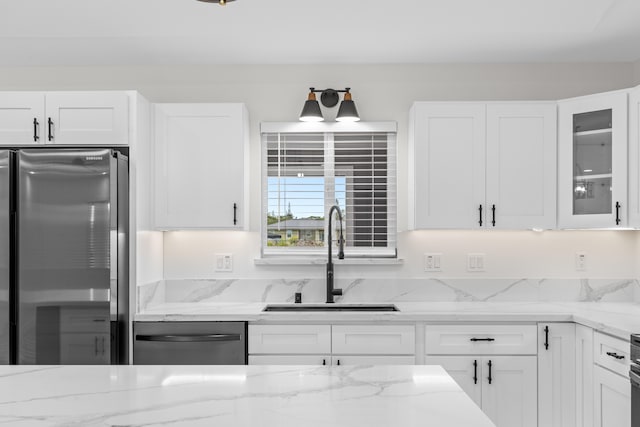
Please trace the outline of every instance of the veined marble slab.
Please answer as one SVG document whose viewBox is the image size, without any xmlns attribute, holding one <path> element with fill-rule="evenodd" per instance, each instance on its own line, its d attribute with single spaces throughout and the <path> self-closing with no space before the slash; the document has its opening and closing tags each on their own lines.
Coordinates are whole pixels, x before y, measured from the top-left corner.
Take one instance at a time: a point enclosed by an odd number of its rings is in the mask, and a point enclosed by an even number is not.
<svg viewBox="0 0 640 427">
<path fill-rule="evenodd" d="M 0 366 L 0 425 L 39 427 L 50 426 L 86 427 L 109 426 L 238 426 L 373 427 L 406 426 L 496 427 L 440 366 L 353 366 L 331 367 L 273 366 Z"/>
<path fill-rule="evenodd" d="M 518 278 L 511 279 L 463 278 L 400 278 L 396 279 L 368 278 L 357 278 L 347 279 L 338 277 L 334 286 L 343 289 L 343 296 L 336 299 L 340 302 L 529 302 L 625 302 L 634 301 L 640 293 L 640 285 L 637 279 L 540 279 Z M 304 302 L 324 302 L 326 293 L 325 278 L 241 279 L 221 279 L 163 280 L 138 287 L 138 311 L 144 311 L 152 306 L 167 303 L 210 303 L 293 302 L 295 293 L 300 292 Z"/>
<path fill-rule="evenodd" d="M 507 322 L 574 322 L 588 326 L 596 330 L 627 340 L 631 333 L 640 333 L 640 304 L 616 302 L 609 303 L 603 302 L 562 302 L 558 303 L 544 302 L 394 302 L 400 312 L 263 312 L 266 303 L 168 303 L 152 307 L 145 311 L 135 315 L 135 321 L 230 321 L 235 320 L 257 322 L 364 322 L 368 323 L 383 322 L 473 322 L 484 321 Z M 366 303 L 372 301 L 360 301 Z"/>
</svg>

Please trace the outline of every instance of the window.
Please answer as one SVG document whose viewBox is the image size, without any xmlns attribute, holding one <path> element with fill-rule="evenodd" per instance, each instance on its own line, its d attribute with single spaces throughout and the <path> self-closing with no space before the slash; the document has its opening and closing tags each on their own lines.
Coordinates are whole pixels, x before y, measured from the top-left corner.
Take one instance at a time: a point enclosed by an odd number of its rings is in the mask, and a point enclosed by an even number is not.
<svg viewBox="0 0 640 427">
<path fill-rule="evenodd" d="M 326 254 L 328 220 L 327 215 L 332 205 L 337 204 L 342 210 L 346 256 L 396 256 L 396 164 L 395 123 L 366 124 L 362 123 L 339 126 L 343 124 L 273 124 L 262 125 L 263 163 L 263 254 Z M 336 216 L 332 223 L 333 244 L 337 246 L 339 223 Z"/>
</svg>

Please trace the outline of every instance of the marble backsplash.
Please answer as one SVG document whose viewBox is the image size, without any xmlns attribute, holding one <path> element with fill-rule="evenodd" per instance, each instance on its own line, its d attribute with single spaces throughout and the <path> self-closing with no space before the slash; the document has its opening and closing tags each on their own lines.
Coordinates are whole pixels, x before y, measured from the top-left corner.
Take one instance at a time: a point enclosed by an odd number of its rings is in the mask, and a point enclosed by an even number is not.
<svg viewBox="0 0 640 427">
<path fill-rule="evenodd" d="M 640 301 L 640 282 L 636 279 L 479 279 L 420 278 L 388 279 L 361 278 L 336 280 L 335 287 L 343 289 L 343 297 L 336 297 L 336 302 L 493 302 L 528 301 L 599 302 L 621 302 Z M 201 279 L 167 280 L 146 284 L 138 287 L 138 312 L 162 303 L 209 302 L 293 302 L 295 292 L 301 292 L 303 302 L 323 302 L 325 298 L 325 279 Z"/>
</svg>

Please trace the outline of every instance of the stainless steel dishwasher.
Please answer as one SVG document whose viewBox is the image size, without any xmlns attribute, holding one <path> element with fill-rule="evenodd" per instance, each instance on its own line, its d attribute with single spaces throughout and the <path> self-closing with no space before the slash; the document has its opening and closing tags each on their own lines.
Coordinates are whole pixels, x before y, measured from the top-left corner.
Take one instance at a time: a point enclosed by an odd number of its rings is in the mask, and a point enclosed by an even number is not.
<svg viewBox="0 0 640 427">
<path fill-rule="evenodd" d="M 137 365 L 247 365 L 247 322 L 134 322 L 134 340 L 133 363 Z"/>
</svg>

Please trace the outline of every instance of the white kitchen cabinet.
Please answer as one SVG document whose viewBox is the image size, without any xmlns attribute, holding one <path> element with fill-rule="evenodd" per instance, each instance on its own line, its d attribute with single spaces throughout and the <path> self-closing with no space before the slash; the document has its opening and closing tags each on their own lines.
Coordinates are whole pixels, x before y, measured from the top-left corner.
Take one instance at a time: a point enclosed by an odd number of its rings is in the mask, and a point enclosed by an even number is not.
<svg viewBox="0 0 640 427">
<path fill-rule="evenodd" d="M 616 373 L 622 376 L 627 376 L 630 369 L 630 344 L 629 340 L 624 340 L 604 334 L 599 332 L 595 332 L 593 349 L 594 353 L 593 359 L 595 363 Z"/>
<path fill-rule="evenodd" d="M 331 354 L 331 325 L 302 325 L 290 324 L 256 325 L 251 324 L 248 328 L 248 350 L 250 355 L 259 354 Z"/>
<path fill-rule="evenodd" d="M 347 355 L 360 354 L 379 354 L 388 355 L 415 354 L 415 325 L 334 325 L 332 328 L 332 352 L 335 354 L 343 354 Z"/>
<path fill-rule="evenodd" d="M 574 368 L 576 361 L 576 350 L 575 323 L 540 323 L 538 328 L 538 412 L 540 425 L 551 427 L 570 427 L 575 426 L 576 411 L 575 407 L 576 385 L 576 372 Z"/>
<path fill-rule="evenodd" d="M 339 365 L 415 365 L 415 325 L 366 324 L 362 325 L 345 324 L 331 325 L 305 324 L 250 324 L 248 328 L 248 342 L 249 364 L 268 364 Z"/>
<path fill-rule="evenodd" d="M 594 370 L 594 427 L 631 427 L 631 389 L 629 378 L 614 373 L 600 366 L 595 365 Z"/>
<path fill-rule="evenodd" d="M 594 392 L 593 385 L 593 329 L 582 325 L 576 325 L 576 355 L 575 364 L 576 382 L 575 386 L 576 406 L 576 427 L 593 427 L 593 412 L 594 414 L 593 401 Z"/>
<path fill-rule="evenodd" d="M 427 356 L 424 363 L 441 365 L 454 379 L 461 387 L 482 409 L 497 427 L 537 427 L 536 364 L 536 356 L 484 356 L 480 357 L 470 356 Z"/>
<path fill-rule="evenodd" d="M 0 92 L 0 144 L 5 145 L 39 144 L 45 142 L 46 136 L 42 138 L 42 131 L 44 124 L 44 94 L 37 92 Z"/>
<path fill-rule="evenodd" d="M 248 118 L 246 107 L 242 104 L 156 104 L 155 109 L 155 229 L 244 229 L 248 226 L 249 204 L 249 193 L 246 188 L 248 181 Z"/>
<path fill-rule="evenodd" d="M 418 102 L 413 105 L 410 114 L 410 147 L 409 177 L 410 227 L 417 229 L 440 228 L 467 228 L 471 229 L 480 227 L 480 205 L 485 205 L 485 159 L 486 151 L 485 132 L 486 124 L 484 103 L 434 103 Z"/>
<path fill-rule="evenodd" d="M 555 103 L 533 103 L 527 104 L 493 103 L 487 105 L 486 206 L 486 226 L 491 227 L 511 229 L 523 229 L 528 228 L 553 229 L 556 225 L 556 107 Z"/>
<path fill-rule="evenodd" d="M 409 166 L 410 188 L 409 226 L 417 229 L 438 228 L 503 228 L 507 229 L 554 228 L 556 212 L 556 103 L 436 103 L 416 102 L 411 109 L 410 140 L 409 152 L 414 154 Z"/>
<path fill-rule="evenodd" d="M 327 366 L 331 364 L 331 356 L 327 355 L 294 355 L 273 354 L 269 355 L 249 355 L 248 360 L 248 365 L 327 365 Z"/>
<path fill-rule="evenodd" d="M 618 91 L 559 101 L 558 148 L 558 224 L 560 228 L 607 228 L 626 227 L 628 222 L 627 185 L 627 91 Z"/>
<path fill-rule="evenodd" d="M 629 145 L 629 158 L 628 171 L 629 177 L 628 181 L 629 187 L 629 226 L 640 228 L 640 85 L 629 92 Z"/>
<path fill-rule="evenodd" d="M 425 329 L 425 342 L 426 354 L 472 355 L 521 354 L 535 355 L 537 351 L 537 329 L 535 325 L 488 324 L 484 325 L 470 324 L 452 324 L 448 325 L 427 325 Z"/>
<path fill-rule="evenodd" d="M 129 94 L 123 91 L 103 91 L 83 92 L 0 92 L 0 144 L 12 145 L 35 144 L 80 145 L 127 145 L 129 141 Z"/>
</svg>

